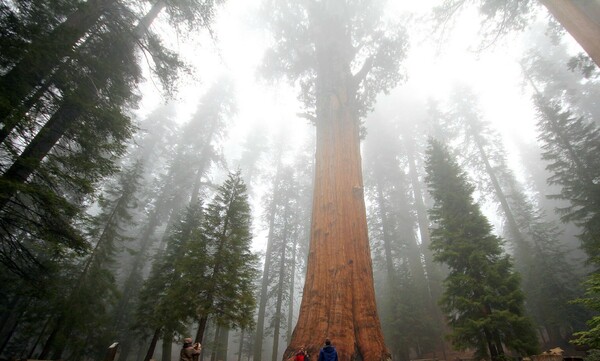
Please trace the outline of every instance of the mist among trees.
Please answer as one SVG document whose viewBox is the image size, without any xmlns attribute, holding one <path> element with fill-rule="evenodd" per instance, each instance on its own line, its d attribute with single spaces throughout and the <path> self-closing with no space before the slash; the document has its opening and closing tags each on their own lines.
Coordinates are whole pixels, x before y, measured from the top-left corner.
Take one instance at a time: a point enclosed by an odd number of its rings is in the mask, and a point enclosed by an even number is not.
<svg viewBox="0 0 600 361">
<path fill-rule="evenodd" d="M 566 356 L 596 360 L 600 348 L 600 4 L 595 0 L 425 0 L 421 1 L 279 0 L 18 0 L 0 1 L 0 359 L 160 361 L 179 360 L 185 338 L 201 345 L 200 361 L 293 360 L 301 348 L 315 361 L 325 340 L 330 339 L 341 361 L 483 360 L 498 361 L 540 356 L 546 350 L 561 348 Z"/>
</svg>

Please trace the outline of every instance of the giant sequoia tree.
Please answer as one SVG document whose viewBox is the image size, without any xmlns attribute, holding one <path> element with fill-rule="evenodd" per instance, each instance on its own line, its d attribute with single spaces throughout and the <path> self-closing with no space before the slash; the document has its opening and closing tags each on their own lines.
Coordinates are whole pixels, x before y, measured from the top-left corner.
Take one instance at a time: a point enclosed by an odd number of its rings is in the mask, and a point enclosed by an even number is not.
<svg viewBox="0 0 600 361">
<path fill-rule="evenodd" d="M 390 357 L 385 346 L 376 309 L 364 202 L 360 152 L 360 118 L 373 105 L 376 95 L 396 84 L 400 78 L 398 71 L 399 63 L 403 57 L 406 43 L 404 33 L 398 29 L 383 26 L 381 1 L 368 2 L 336 0 L 317 1 L 311 0 L 302 2 L 290 1 L 270 1 L 269 14 L 271 29 L 277 42 L 267 56 L 267 65 L 275 75 L 284 75 L 301 86 L 303 91 L 301 96 L 309 109 L 308 117 L 314 120 L 317 136 L 315 182 L 313 201 L 310 247 L 306 279 L 299 319 L 284 357 L 288 357 L 298 347 L 305 344 L 314 355 L 326 337 L 332 338 L 341 359 L 359 358 L 368 361 L 384 360 Z"/>
</svg>

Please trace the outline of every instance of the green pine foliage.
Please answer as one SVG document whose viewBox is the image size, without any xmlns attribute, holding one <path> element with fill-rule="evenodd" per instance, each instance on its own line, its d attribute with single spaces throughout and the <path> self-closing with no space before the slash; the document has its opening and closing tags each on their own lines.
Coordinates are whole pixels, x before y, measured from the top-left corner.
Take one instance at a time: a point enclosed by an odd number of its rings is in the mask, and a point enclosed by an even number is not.
<svg viewBox="0 0 600 361">
<path fill-rule="evenodd" d="M 597 314 L 600 312 L 600 273 L 593 273 L 584 284 L 586 291 L 585 297 L 576 300 L 576 302 L 595 312 L 595 315 L 589 319 L 586 323 L 588 327 L 586 330 L 574 333 L 573 343 L 578 345 L 585 346 L 595 349 L 590 351 L 596 351 L 596 356 L 598 356 L 598 349 L 600 349 L 600 315 Z"/>
<path fill-rule="evenodd" d="M 581 226 L 583 231 L 580 237 L 584 249 L 592 261 L 598 263 L 600 255 L 600 180 L 600 129 L 596 124 L 574 114 L 570 110 L 562 108 L 560 104 L 549 101 L 540 94 L 535 100 L 539 116 L 538 127 L 540 131 L 539 138 L 542 144 L 543 158 L 549 162 L 547 168 L 552 174 L 548 180 L 549 183 L 558 185 L 562 188 L 559 194 L 551 195 L 551 197 L 569 201 L 570 205 L 558 209 L 564 222 L 572 221 Z"/>
<path fill-rule="evenodd" d="M 420 359 L 425 354 L 435 351 L 436 341 L 441 340 L 440 326 L 436 326 L 436 316 L 440 312 L 429 292 L 429 286 L 422 260 L 423 256 L 417 240 L 415 215 L 408 195 L 409 191 L 408 181 L 404 172 L 406 159 L 399 153 L 402 148 L 396 132 L 390 130 L 391 124 L 378 117 L 373 119 L 364 146 L 364 155 L 365 192 L 369 206 L 367 215 L 378 310 L 386 342 L 392 354 L 400 360 L 408 360 L 414 351 Z"/>
<path fill-rule="evenodd" d="M 513 271 L 511 259 L 501 251 L 502 240 L 493 234 L 491 226 L 473 199 L 473 186 L 468 183 L 465 173 L 461 170 L 446 148 L 439 142 L 431 140 L 426 164 L 427 181 L 434 204 L 430 212 L 431 219 L 435 224 L 431 234 L 432 240 L 431 247 L 436 261 L 445 263 L 449 268 L 449 274 L 444 282 L 445 291 L 441 301 L 441 305 L 448 319 L 453 332 L 448 337 L 458 349 L 474 348 L 478 359 L 490 357 L 494 360 L 504 358 L 503 346 L 522 355 L 534 354 L 537 350 L 537 340 L 531 323 L 524 313 L 524 296 L 520 289 L 520 277 Z"/>
<path fill-rule="evenodd" d="M 255 303 L 253 283 L 256 277 L 256 257 L 250 250 L 251 237 L 250 228 L 250 210 L 245 188 L 240 173 L 230 175 L 228 179 L 219 189 L 213 201 L 208 204 L 205 209 L 198 203 L 192 203 L 172 226 L 166 241 L 166 250 L 156 257 L 150 276 L 145 282 L 139 296 L 139 302 L 136 310 L 134 329 L 144 338 L 152 335 L 156 332 L 166 335 L 186 336 L 191 322 L 203 317 L 210 317 L 215 323 L 226 327 L 247 329 L 252 326 Z"/>
<path fill-rule="evenodd" d="M 570 304 L 569 301 L 581 295 L 578 285 L 580 276 L 575 273 L 572 266 L 568 261 L 568 255 L 561 243 L 562 239 L 560 229 L 532 202 L 508 165 L 507 154 L 500 137 L 483 118 L 475 97 L 471 90 L 465 87 L 458 87 L 452 97 L 451 110 L 442 117 L 440 125 L 447 129 L 446 136 L 454 141 L 459 141 L 460 157 L 477 180 L 477 189 L 485 195 L 491 195 L 498 205 L 498 213 L 504 218 L 504 235 L 514 261 L 515 267 L 522 277 L 522 288 L 526 296 L 527 310 L 543 335 L 547 334 L 549 346 L 564 342 L 573 329 L 580 328 L 587 316 L 580 307 Z"/>
<path fill-rule="evenodd" d="M 596 267 L 600 262 L 600 181 L 600 160 L 598 156 L 600 149 L 600 129 L 594 122 L 588 122 L 585 118 L 575 116 L 569 109 L 565 109 L 557 102 L 549 101 L 539 93 L 535 99 L 539 117 L 538 126 L 540 131 L 539 139 L 542 143 L 543 158 L 549 162 L 547 168 L 552 174 L 548 179 L 549 183 L 560 186 L 560 193 L 550 197 L 569 201 L 568 205 L 558 209 L 564 222 L 572 221 L 581 227 L 582 231 L 579 237 L 591 263 Z M 586 296 L 575 301 L 596 313 L 600 309 L 599 292 L 600 277 L 596 270 L 585 283 Z M 600 318 L 594 315 L 587 323 L 588 329 L 574 334 L 575 338 L 574 343 L 594 347 L 600 347 Z"/>
<path fill-rule="evenodd" d="M 257 276 L 257 257 L 250 250 L 252 237 L 251 230 L 251 216 L 246 187 L 241 177 L 241 172 L 229 174 L 228 178 L 218 190 L 212 202 L 208 203 L 202 228 L 202 234 L 207 245 L 206 252 L 208 256 L 208 260 L 206 264 L 208 275 L 202 282 L 202 286 L 196 289 L 199 302 L 196 309 L 199 318 L 210 316 L 216 324 L 230 328 L 249 328 L 253 325 L 256 302 L 254 292 L 254 280 Z"/>
<path fill-rule="evenodd" d="M 187 207 L 182 213 L 171 229 L 171 233 L 167 237 L 165 251 L 158 254 L 153 264 L 151 273 L 141 289 L 135 315 L 135 321 L 134 328 L 144 337 L 151 336 L 157 329 L 163 332 L 174 332 L 180 335 L 185 335 L 187 325 L 192 321 L 196 291 L 197 283 L 203 279 L 202 271 L 207 260 L 202 258 L 198 259 L 196 255 L 204 255 L 202 251 L 205 247 L 201 233 L 201 226 L 203 218 L 203 211 L 200 203 L 196 202 Z M 186 274 L 185 270 L 193 269 L 194 268 L 201 271 L 193 274 Z M 190 257 L 190 253 L 195 253 L 194 257 Z"/>
</svg>

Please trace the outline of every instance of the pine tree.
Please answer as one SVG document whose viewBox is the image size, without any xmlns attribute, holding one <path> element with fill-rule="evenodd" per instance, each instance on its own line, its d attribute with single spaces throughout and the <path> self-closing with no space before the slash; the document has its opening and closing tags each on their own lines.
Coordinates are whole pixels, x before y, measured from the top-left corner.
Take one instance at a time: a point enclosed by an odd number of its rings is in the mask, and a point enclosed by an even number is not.
<svg viewBox="0 0 600 361">
<path fill-rule="evenodd" d="M 530 322 L 524 314 L 524 297 L 520 289 L 520 278 L 512 269 L 512 263 L 508 256 L 504 255 L 501 248 L 502 240 L 492 234 L 491 226 L 472 197 L 474 189 L 449 152 L 441 143 L 431 140 L 426 165 L 428 186 L 435 203 L 430 212 L 431 218 L 436 225 L 432 232 L 432 241 L 431 245 L 436 261 L 445 263 L 451 271 L 444 282 L 445 290 L 441 303 L 453 330 L 449 337 L 457 349 L 475 348 L 477 358 L 486 358 L 491 355 L 492 360 L 504 359 L 505 355 L 504 346 L 521 354 L 526 355 L 535 353 L 537 346 L 535 334 Z"/>
<path fill-rule="evenodd" d="M 254 320 L 253 313 L 256 303 L 253 290 L 253 281 L 257 274 L 256 265 L 256 257 L 250 250 L 252 236 L 250 231 L 251 223 L 250 208 L 245 186 L 241 177 L 241 172 L 229 174 L 228 178 L 218 190 L 214 200 L 208 204 L 202 228 L 202 236 L 207 249 L 195 251 L 207 254 L 208 260 L 205 265 L 206 273 L 200 285 L 195 289 L 197 302 L 195 309 L 199 323 L 196 341 L 202 342 L 207 321 L 210 316 L 217 325 L 230 328 L 238 327 L 243 328 L 249 328 Z M 192 275 L 198 267 L 193 267 L 187 271 Z M 191 257 L 196 256 L 195 252 L 190 252 Z"/>
<path fill-rule="evenodd" d="M 596 315 L 590 318 L 587 322 L 588 329 L 583 331 L 577 332 L 573 334 L 574 338 L 572 342 L 578 345 L 589 347 L 593 349 L 600 349 L 600 316 L 597 315 L 600 310 L 600 273 L 593 273 L 584 284 L 586 291 L 585 296 L 575 301 L 597 313 Z"/>
<path fill-rule="evenodd" d="M 431 301 L 423 261 L 423 254 L 417 240 L 416 229 L 417 223 L 408 196 L 408 182 L 403 172 L 405 159 L 400 153 L 402 149 L 399 137 L 390 123 L 385 121 L 382 116 L 372 117 L 364 147 L 365 157 L 365 193 L 372 206 L 368 209 L 369 233 L 373 258 L 375 284 L 383 330 L 393 355 L 402 360 L 408 360 L 412 352 L 416 353 L 418 358 L 422 358 L 423 354 L 431 352 L 435 343 L 441 335 L 437 334 L 434 324 L 435 311 L 432 307 L 439 308 Z"/>
<path fill-rule="evenodd" d="M 600 262 L 600 185 L 597 180 L 600 176 L 600 163 L 597 156 L 600 146 L 600 129 L 595 123 L 589 122 L 582 117 L 575 116 L 569 109 L 565 109 L 558 103 L 546 99 L 543 95 L 538 93 L 535 98 L 535 102 L 539 116 L 538 127 L 540 131 L 539 139 L 542 143 L 543 152 L 542 157 L 549 162 L 547 168 L 552 174 L 548 179 L 548 183 L 560 186 L 560 193 L 550 197 L 569 201 L 568 205 L 558 209 L 564 222 L 572 221 L 584 230 L 579 236 L 591 263 L 596 267 Z M 600 345 L 599 316 L 594 316 L 587 321 L 588 330 L 576 333 L 575 343 L 596 346 Z M 586 296 L 577 301 L 593 311 L 599 310 L 598 293 L 599 276 L 595 271 L 585 283 L 586 291 Z"/>
<path fill-rule="evenodd" d="M 201 226 L 203 218 L 203 211 L 200 203 L 196 202 L 183 211 L 166 240 L 167 245 L 165 251 L 158 254 L 153 265 L 151 273 L 140 291 L 139 300 L 136 310 L 134 328 L 144 336 L 153 336 L 145 360 L 152 358 L 158 338 L 162 335 L 174 333 L 184 335 L 186 331 L 186 327 L 193 319 L 196 291 L 194 285 L 203 280 L 202 269 L 206 261 L 204 253 L 206 246 L 201 235 Z M 199 272 L 192 274 L 185 272 L 194 268 Z M 190 258 L 193 249 L 195 258 Z"/>
<path fill-rule="evenodd" d="M 54 358 L 60 358 L 64 350 L 69 351 L 76 359 L 85 350 L 101 353 L 111 337 L 109 319 L 109 312 L 118 298 L 118 294 L 113 266 L 117 250 L 125 246 L 131 240 L 126 231 L 131 225 L 131 211 L 137 207 L 137 195 L 142 168 L 140 163 L 136 163 L 124 170 L 115 181 L 107 185 L 107 189 L 98 202 L 101 212 L 94 218 L 88 233 L 91 240 L 95 244 L 90 254 L 80 265 L 80 269 L 75 272 L 76 276 L 69 286 L 69 292 L 59 299 L 60 303 L 57 307 L 60 311 L 54 315 L 49 337 L 45 341 L 40 357 L 45 358 L 51 351 Z M 79 305 L 76 307 L 70 307 L 66 305 Z"/>
<path fill-rule="evenodd" d="M 588 121 L 582 117 L 578 117 L 569 110 L 565 110 L 557 103 L 548 101 L 543 95 L 537 95 L 535 101 L 539 116 L 538 127 L 540 131 L 539 139 L 542 143 L 543 158 L 549 162 L 547 168 L 552 174 L 548 180 L 550 184 L 560 185 L 561 189 L 559 194 L 550 195 L 554 198 L 568 200 L 570 205 L 558 209 L 564 222 L 572 221 L 581 226 L 583 231 L 580 237 L 583 246 L 591 261 L 597 263 L 600 256 L 600 184 L 598 180 L 600 176 L 600 160 L 597 155 L 600 150 L 600 128 L 594 123 Z"/>
<path fill-rule="evenodd" d="M 507 164 L 507 154 L 499 137 L 483 118 L 476 102 L 476 98 L 468 88 L 458 88 L 452 97 L 451 109 L 445 116 L 445 129 L 449 139 L 458 140 L 461 151 L 460 158 L 477 175 L 478 189 L 484 194 L 491 194 L 496 201 L 505 225 L 504 233 L 512 253 L 516 269 L 522 276 L 522 286 L 527 298 L 527 309 L 541 331 L 542 339 L 547 335 L 549 345 L 565 344 L 572 329 L 579 327 L 585 318 L 581 308 L 570 305 L 568 301 L 579 296 L 580 292 L 577 287 L 578 279 L 567 259 L 567 255 L 560 243 L 560 233 L 558 227 L 550 221 L 528 198 Z M 544 277 L 538 277 L 543 273 Z"/>
</svg>

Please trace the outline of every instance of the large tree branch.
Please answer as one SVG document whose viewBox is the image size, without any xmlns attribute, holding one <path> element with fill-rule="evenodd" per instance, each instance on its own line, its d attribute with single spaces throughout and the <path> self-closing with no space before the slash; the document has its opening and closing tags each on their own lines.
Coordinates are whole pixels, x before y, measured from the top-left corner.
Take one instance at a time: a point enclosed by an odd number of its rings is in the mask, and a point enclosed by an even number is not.
<svg viewBox="0 0 600 361">
<path fill-rule="evenodd" d="M 375 59 L 375 55 L 372 55 L 366 59 L 361 68 L 357 73 L 353 75 L 353 84 L 357 89 L 361 83 L 366 77 L 373 67 L 373 66 Z"/>
</svg>

